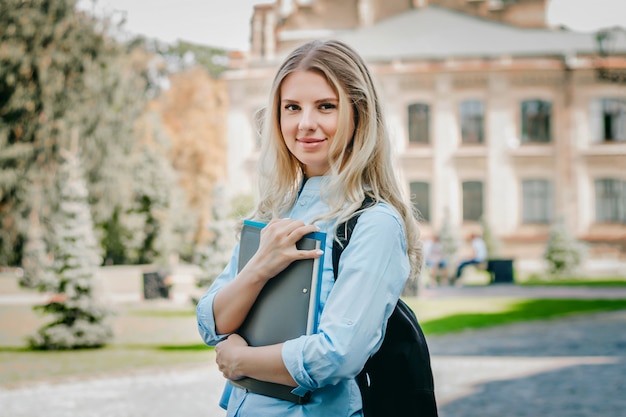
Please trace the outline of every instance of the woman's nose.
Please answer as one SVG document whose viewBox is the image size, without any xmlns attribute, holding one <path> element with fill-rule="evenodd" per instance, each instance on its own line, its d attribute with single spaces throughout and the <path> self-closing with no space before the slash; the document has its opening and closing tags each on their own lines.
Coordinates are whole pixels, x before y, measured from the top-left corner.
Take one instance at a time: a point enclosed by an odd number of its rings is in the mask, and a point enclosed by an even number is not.
<svg viewBox="0 0 626 417">
<path fill-rule="evenodd" d="M 298 129 L 304 131 L 311 130 L 315 130 L 316 124 L 314 115 L 312 111 L 308 110 L 303 110 L 301 113 L 301 117 L 299 122 Z"/>
</svg>

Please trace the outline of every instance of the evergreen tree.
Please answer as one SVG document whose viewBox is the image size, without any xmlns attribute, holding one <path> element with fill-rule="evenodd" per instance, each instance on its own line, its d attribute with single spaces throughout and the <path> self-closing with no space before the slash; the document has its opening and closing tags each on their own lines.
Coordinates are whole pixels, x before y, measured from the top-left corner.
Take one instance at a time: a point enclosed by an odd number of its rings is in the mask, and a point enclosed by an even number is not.
<svg viewBox="0 0 626 417">
<path fill-rule="evenodd" d="M 213 281 L 223 270 L 229 261 L 236 241 L 236 221 L 229 212 L 230 205 L 223 186 L 218 185 L 213 193 L 213 199 L 212 210 L 213 218 L 209 225 L 210 239 L 208 244 L 199 247 L 195 255 L 195 262 L 203 270 L 196 283 L 199 288 L 207 288 Z"/>
<path fill-rule="evenodd" d="M 23 253 L 22 262 L 23 273 L 19 280 L 20 286 L 27 288 L 35 288 L 41 291 L 50 291 L 54 289 L 55 279 L 51 263 L 49 259 L 47 247 L 43 237 L 39 216 L 40 196 L 41 191 L 39 187 L 33 187 L 33 193 L 34 195 L 32 200 L 34 203 L 29 218 L 30 223 Z"/>
<path fill-rule="evenodd" d="M 561 220 L 552 225 L 544 253 L 544 258 L 548 264 L 548 269 L 551 274 L 559 276 L 566 276 L 574 271 L 580 264 L 583 258 L 584 250 L 582 244 L 575 239 L 569 232 Z"/>
<path fill-rule="evenodd" d="M 147 263 L 165 261 L 178 243 L 172 240 L 173 226 L 172 211 L 174 190 L 178 188 L 176 176 L 170 162 L 164 154 L 157 146 L 144 145 L 136 156 L 133 168 L 133 204 L 127 216 L 127 222 L 132 240 L 126 242 L 127 248 L 131 250 L 131 257 L 138 263 Z M 184 201 L 185 197 L 176 196 L 178 199 Z"/>
<path fill-rule="evenodd" d="M 228 68 L 228 59 L 227 50 L 183 41 L 179 41 L 171 45 L 158 45 L 158 49 L 161 55 L 165 57 L 170 65 L 170 70 L 174 72 L 181 71 L 193 65 L 201 65 L 212 77 L 217 78 Z"/>
<path fill-rule="evenodd" d="M 57 294 L 50 303 L 35 308 L 54 317 L 53 321 L 40 328 L 30 341 L 32 347 L 40 349 L 69 349 L 102 347 L 112 336 L 112 331 L 105 321 L 109 311 L 99 304 L 94 296 L 94 279 L 96 271 L 101 261 L 97 244 L 93 231 L 93 224 L 89 205 L 87 188 L 80 169 L 78 156 L 75 150 L 68 153 L 59 173 L 59 187 L 61 191 L 61 200 L 58 214 L 56 218 L 55 239 L 55 281 L 47 286 Z"/>
<path fill-rule="evenodd" d="M 131 127 L 145 103 L 146 84 L 139 71 L 145 70 L 145 61 L 131 54 L 106 34 L 112 30 L 107 20 L 98 20 L 75 9 L 76 0 L 3 0 L 0 4 L 0 129 L 0 254 L 0 264 L 19 264 L 28 225 L 26 217 L 31 210 L 27 188 L 32 181 L 41 183 L 44 194 L 41 209 L 42 225 L 47 226 L 60 197 L 51 182 L 62 159 L 59 152 L 67 145 L 62 133 L 69 126 L 79 129 L 80 145 L 93 213 L 98 224 L 104 224 L 121 203 L 129 200 L 120 185 L 128 181 L 128 158 L 135 147 Z M 51 232 L 43 230 L 44 238 Z"/>
</svg>

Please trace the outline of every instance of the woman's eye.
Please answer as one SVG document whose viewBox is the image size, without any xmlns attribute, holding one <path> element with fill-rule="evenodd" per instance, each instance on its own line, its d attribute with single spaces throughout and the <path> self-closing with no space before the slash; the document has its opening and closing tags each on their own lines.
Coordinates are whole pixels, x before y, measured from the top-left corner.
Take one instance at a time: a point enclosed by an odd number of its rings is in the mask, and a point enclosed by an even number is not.
<svg viewBox="0 0 626 417">
<path fill-rule="evenodd" d="M 324 110 L 328 110 L 335 109 L 337 106 L 335 104 L 329 103 L 325 103 L 320 105 L 320 109 Z"/>
<path fill-rule="evenodd" d="M 285 110 L 291 111 L 295 111 L 299 109 L 299 106 L 295 104 L 288 104 L 284 106 Z"/>
</svg>

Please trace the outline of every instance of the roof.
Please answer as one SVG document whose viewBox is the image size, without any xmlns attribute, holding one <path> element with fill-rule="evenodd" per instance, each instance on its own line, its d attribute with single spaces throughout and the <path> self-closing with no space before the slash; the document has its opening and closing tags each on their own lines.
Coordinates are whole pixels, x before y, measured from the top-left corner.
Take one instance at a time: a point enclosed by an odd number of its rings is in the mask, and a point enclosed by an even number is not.
<svg viewBox="0 0 626 417">
<path fill-rule="evenodd" d="M 351 45 L 366 59 L 372 61 L 381 61 L 399 59 L 443 59 L 453 57 L 541 56 L 550 55 L 567 55 L 597 53 L 598 49 L 594 33 L 583 33 L 560 29 L 538 28 L 522 28 L 481 18 L 445 8 L 434 6 L 414 9 L 381 21 L 371 26 L 356 30 L 337 33 L 336 37 Z M 615 44 L 616 50 L 626 52 L 626 34 L 621 30 Z"/>
</svg>

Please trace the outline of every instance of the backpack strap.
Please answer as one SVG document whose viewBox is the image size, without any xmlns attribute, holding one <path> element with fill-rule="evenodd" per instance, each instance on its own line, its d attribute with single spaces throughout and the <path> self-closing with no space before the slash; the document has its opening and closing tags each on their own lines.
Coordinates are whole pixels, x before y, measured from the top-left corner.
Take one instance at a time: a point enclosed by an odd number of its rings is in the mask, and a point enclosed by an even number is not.
<svg viewBox="0 0 626 417">
<path fill-rule="evenodd" d="M 434 382 L 427 343 L 422 330 L 413 311 L 400 298 L 386 324 L 387 328 L 380 350 L 370 357 L 356 378 L 363 402 L 363 413 L 364 417 L 403 416 L 439 417 L 434 390 Z M 332 255 L 334 276 L 337 280 L 339 257 L 348 244 L 359 217 L 363 210 L 375 204 L 375 200 L 370 196 L 366 196 L 359 210 L 347 221 L 337 226 Z"/>
<path fill-rule="evenodd" d="M 363 210 L 372 206 L 376 203 L 373 197 L 369 195 L 366 195 L 360 207 L 354 215 L 345 222 L 338 225 L 335 232 L 336 233 L 336 237 L 333 242 L 332 256 L 334 277 L 336 281 L 338 272 L 339 259 L 343 251 L 348 244 L 350 240 L 352 232 Z"/>
</svg>

